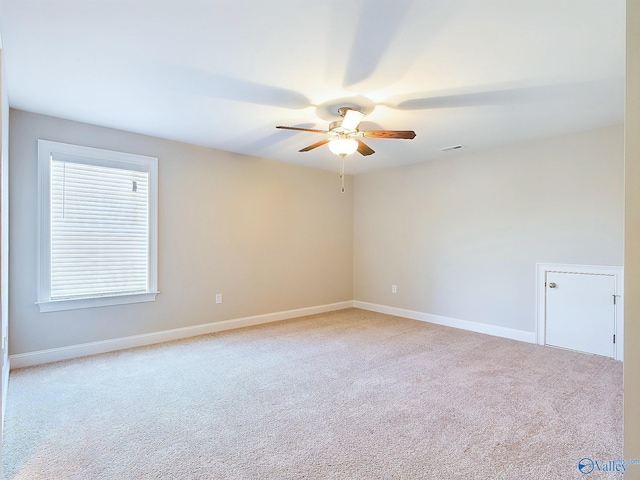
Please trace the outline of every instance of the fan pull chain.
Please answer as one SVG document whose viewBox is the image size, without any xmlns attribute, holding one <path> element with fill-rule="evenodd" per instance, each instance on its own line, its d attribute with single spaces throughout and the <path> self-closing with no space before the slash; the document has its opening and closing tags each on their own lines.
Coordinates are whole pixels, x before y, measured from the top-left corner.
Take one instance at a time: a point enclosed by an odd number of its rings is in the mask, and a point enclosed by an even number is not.
<svg viewBox="0 0 640 480">
<path fill-rule="evenodd" d="M 340 175 L 341 183 L 341 192 L 343 193 L 345 192 L 344 179 L 344 171 L 345 159 L 345 155 L 341 155 L 342 159 L 342 163 Z"/>
</svg>

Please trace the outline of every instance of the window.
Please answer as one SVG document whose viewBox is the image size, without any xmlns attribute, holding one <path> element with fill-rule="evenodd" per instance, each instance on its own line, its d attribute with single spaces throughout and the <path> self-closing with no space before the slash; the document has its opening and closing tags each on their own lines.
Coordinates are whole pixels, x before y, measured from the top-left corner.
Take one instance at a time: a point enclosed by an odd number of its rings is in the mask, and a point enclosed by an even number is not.
<svg viewBox="0 0 640 480">
<path fill-rule="evenodd" d="M 135 155 L 47 141 L 38 140 L 39 179 L 39 252 L 38 305 L 41 312 L 64 310 L 130 303 L 154 301 L 157 293 L 157 158 Z"/>
</svg>

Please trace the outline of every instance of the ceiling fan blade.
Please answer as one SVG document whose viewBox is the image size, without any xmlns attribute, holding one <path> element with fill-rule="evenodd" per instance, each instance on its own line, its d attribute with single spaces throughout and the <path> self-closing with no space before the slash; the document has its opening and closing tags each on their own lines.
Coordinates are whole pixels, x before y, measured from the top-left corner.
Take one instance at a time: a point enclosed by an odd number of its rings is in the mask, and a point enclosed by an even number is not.
<svg viewBox="0 0 640 480">
<path fill-rule="evenodd" d="M 358 146 L 357 151 L 364 156 L 367 156 L 372 154 L 376 152 L 368 146 L 366 144 L 359 140 L 357 140 L 358 144 Z"/>
<path fill-rule="evenodd" d="M 348 130 L 355 130 L 360 123 L 365 114 L 359 111 L 351 109 L 347 109 L 341 124 L 341 127 Z"/>
<path fill-rule="evenodd" d="M 322 130 L 297 127 L 281 126 L 276 126 L 276 128 L 281 129 L 310 132 L 315 133 L 321 133 L 325 134 L 329 132 Z"/>
<path fill-rule="evenodd" d="M 326 139 L 313 144 L 298 151 L 301 152 L 306 152 L 326 144 L 332 139 Z"/>
<path fill-rule="evenodd" d="M 410 131 L 380 130 L 374 130 L 368 131 L 361 132 L 365 138 L 381 138 L 404 139 L 411 139 L 415 138 L 416 134 L 414 131 Z"/>
</svg>

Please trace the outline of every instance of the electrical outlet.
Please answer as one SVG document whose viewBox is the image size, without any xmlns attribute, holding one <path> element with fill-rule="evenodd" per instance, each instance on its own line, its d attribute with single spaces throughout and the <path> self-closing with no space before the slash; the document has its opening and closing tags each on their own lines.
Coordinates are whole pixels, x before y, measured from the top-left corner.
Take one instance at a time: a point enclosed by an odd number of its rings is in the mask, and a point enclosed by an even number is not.
<svg viewBox="0 0 640 480">
<path fill-rule="evenodd" d="M 395 294 L 396 292 L 397 294 L 397 285 L 393 284 L 391 287 L 391 292 Z"/>
<path fill-rule="evenodd" d="M 223 302 L 222 295 L 221 293 L 217 293 L 215 299 L 216 304 L 221 304 Z"/>
</svg>

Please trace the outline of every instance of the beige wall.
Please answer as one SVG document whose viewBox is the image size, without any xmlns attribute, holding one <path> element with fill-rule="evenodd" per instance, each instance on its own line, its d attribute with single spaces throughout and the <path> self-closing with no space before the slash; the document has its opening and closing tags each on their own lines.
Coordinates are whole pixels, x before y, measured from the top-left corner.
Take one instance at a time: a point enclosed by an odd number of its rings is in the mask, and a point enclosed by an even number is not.
<svg viewBox="0 0 640 480">
<path fill-rule="evenodd" d="M 627 43 L 625 145 L 625 297 L 624 399 L 624 459 L 640 459 L 640 350 L 638 346 L 640 339 L 640 161 L 640 0 L 627 0 Z M 640 466 L 632 466 L 625 475 L 625 479 L 640 479 Z"/>
<path fill-rule="evenodd" d="M 352 180 L 348 177 L 347 193 L 340 193 L 339 174 L 266 160 L 12 110 L 10 120 L 11 209 L 10 214 L 10 354 L 17 354 L 256 315 L 352 300 L 353 195 Z M 41 314 L 36 306 L 37 172 L 37 142 L 38 138 L 159 157 L 159 293 L 157 302 Z M 213 303 L 214 293 L 224 293 L 224 303 L 219 305 Z"/>
<path fill-rule="evenodd" d="M 623 126 L 619 125 L 606 128 L 471 154 L 452 156 L 421 164 L 360 175 L 355 178 L 354 224 L 354 299 L 361 301 L 531 332 L 535 330 L 536 308 L 536 262 L 601 265 L 623 265 Z M 398 294 L 391 294 L 391 284 L 397 284 Z"/>
</svg>

